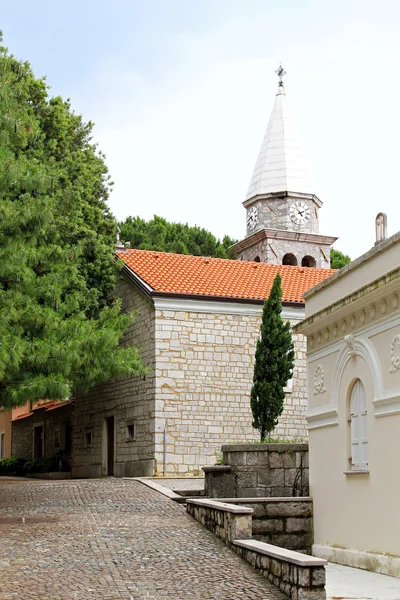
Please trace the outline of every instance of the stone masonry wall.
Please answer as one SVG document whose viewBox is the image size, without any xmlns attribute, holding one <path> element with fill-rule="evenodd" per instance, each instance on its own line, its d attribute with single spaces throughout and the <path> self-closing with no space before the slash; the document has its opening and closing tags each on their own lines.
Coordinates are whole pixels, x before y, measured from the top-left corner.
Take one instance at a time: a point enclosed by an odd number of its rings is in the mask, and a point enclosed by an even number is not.
<svg viewBox="0 0 400 600">
<path fill-rule="evenodd" d="M 256 341 L 260 330 L 261 315 L 231 314 L 166 310 L 156 310 L 156 358 L 155 365 L 156 387 L 156 459 L 160 474 L 163 467 L 163 433 L 166 426 L 166 473 L 201 473 L 202 466 L 214 464 L 221 445 L 228 443 L 257 441 L 258 433 L 252 429 L 252 418 L 249 401 L 253 374 L 253 365 Z M 290 439 L 307 437 L 305 415 L 307 401 L 307 381 L 304 337 L 295 334 L 296 364 L 292 382 L 292 391 L 287 395 L 285 408 L 274 434 Z"/>
<path fill-rule="evenodd" d="M 135 344 L 138 348 L 144 364 L 151 368 L 151 372 L 145 377 L 121 377 L 92 389 L 87 395 L 77 398 L 76 403 L 73 442 L 73 476 L 89 477 L 107 474 L 104 444 L 106 443 L 105 421 L 107 417 L 114 416 L 115 430 L 115 451 L 114 474 L 118 476 L 152 476 L 154 471 L 154 408 L 155 404 L 154 387 L 154 311 L 152 303 L 127 280 L 121 276 L 117 288 L 117 294 L 122 297 L 124 312 L 137 312 L 136 320 L 129 328 L 124 337 L 124 344 Z M 133 440 L 127 439 L 127 428 L 128 424 L 134 424 L 136 434 Z M 92 431 L 92 444 L 89 448 L 85 444 L 86 431 Z"/>
</svg>

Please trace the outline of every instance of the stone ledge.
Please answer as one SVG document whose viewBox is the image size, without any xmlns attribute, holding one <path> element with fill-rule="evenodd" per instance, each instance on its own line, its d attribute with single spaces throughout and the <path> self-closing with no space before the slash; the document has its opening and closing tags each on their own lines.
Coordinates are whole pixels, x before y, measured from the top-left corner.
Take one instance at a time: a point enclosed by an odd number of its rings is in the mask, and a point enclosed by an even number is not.
<svg viewBox="0 0 400 600">
<path fill-rule="evenodd" d="M 308 451 L 308 443 L 293 443 L 287 442 L 289 443 L 265 444 L 246 444 L 226 445 L 222 446 L 222 453 L 243 452 L 289 452 L 295 452 Z"/>
<path fill-rule="evenodd" d="M 149 478 L 131 477 L 124 477 L 123 480 L 132 480 L 137 481 L 150 488 L 160 493 L 169 498 L 178 502 L 178 503 L 183 501 L 182 496 L 178 495 L 173 491 L 153 481 Z"/>
<path fill-rule="evenodd" d="M 214 498 L 215 501 L 225 503 L 239 504 L 252 503 L 267 503 L 285 502 L 289 503 L 298 502 L 308 502 L 312 503 L 313 501 L 312 497 L 262 497 L 250 498 Z"/>
<path fill-rule="evenodd" d="M 202 469 L 205 473 L 216 472 L 214 473 L 223 472 L 230 472 L 232 468 L 230 465 L 214 465 L 212 466 L 208 466 L 202 467 Z"/>
<path fill-rule="evenodd" d="M 224 503 L 213 500 L 197 500 L 187 499 L 187 504 L 190 504 L 203 507 L 230 513 L 235 514 L 245 514 L 250 515 L 254 513 L 254 509 L 242 506 L 237 506 L 232 504 Z"/>
<path fill-rule="evenodd" d="M 233 540 L 233 544 L 258 553 L 303 567 L 321 567 L 327 565 L 327 560 L 322 559 L 307 555 L 302 554 L 298 552 L 286 549 L 254 540 Z"/>
</svg>

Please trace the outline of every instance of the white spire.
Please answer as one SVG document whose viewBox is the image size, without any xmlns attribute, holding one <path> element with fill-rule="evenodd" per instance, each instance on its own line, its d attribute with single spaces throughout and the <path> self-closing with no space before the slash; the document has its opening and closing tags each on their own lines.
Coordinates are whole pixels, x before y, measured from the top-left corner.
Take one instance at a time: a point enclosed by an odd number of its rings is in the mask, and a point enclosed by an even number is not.
<svg viewBox="0 0 400 600">
<path fill-rule="evenodd" d="M 309 194 L 316 194 L 315 187 L 309 172 L 306 161 L 303 155 L 298 134 L 290 113 L 283 84 L 282 77 L 285 73 L 281 66 L 276 72 L 280 78 L 276 98 L 246 197 L 246 201 L 256 195 L 280 192 L 293 192 Z"/>
</svg>

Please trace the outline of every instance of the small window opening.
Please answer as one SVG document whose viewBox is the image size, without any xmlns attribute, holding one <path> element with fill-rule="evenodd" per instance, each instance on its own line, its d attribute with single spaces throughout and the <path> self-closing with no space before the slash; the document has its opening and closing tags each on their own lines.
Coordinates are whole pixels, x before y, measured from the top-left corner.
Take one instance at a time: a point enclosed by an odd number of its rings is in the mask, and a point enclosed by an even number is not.
<svg viewBox="0 0 400 600">
<path fill-rule="evenodd" d="M 282 265 L 297 266 L 297 259 L 292 253 L 288 253 L 286 254 L 285 254 L 282 260 Z"/>
<path fill-rule="evenodd" d="M 93 432 L 90 430 L 85 432 L 85 445 L 86 447 L 90 447 L 92 446 Z"/>
<path fill-rule="evenodd" d="M 136 431 L 135 424 L 133 423 L 126 425 L 126 436 L 128 440 L 134 440 L 136 436 Z"/>
<path fill-rule="evenodd" d="M 316 261 L 314 257 L 308 255 L 303 257 L 301 265 L 303 266 L 301 267 L 316 267 Z"/>
</svg>

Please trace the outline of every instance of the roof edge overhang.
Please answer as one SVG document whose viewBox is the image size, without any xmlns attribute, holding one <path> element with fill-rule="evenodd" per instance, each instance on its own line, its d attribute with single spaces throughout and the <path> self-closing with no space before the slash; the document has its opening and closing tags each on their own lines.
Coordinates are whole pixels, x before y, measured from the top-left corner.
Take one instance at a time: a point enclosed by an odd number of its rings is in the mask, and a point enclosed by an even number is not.
<svg viewBox="0 0 400 600">
<path fill-rule="evenodd" d="M 262 200 L 271 200 L 285 198 L 299 198 L 314 201 L 320 209 L 323 205 L 323 203 L 316 194 L 312 194 L 296 192 L 293 192 L 285 190 L 280 192 L 273 192 L 265 194 L 257 194 L 251 197 L 244 200 L 242 204 L 246 209 L 252 205 L 256 202 Z"/>
<path fill-rule="evenodd" d="M 234 252 L 238 253 L 252 246 L 263 239 L 276 239 L 290 241 L 310 242 L 313 243 L 326 246 L 331 246 L 339 238 L 331 236 L 327 236 L 303 232 L 299 232 L 277 229 L 263 228 L 240 241 L 230 247 Z"/>
<path fill-rule="evenodd" d="M 157 298 L 184 299 L 191 300 L 215 302 L 228 302 L 244 304 L 263 305 L 265 299 L 261 298 L 249 298 L 225 296 L 221 296 L 197 294 L 190 294 L 171 292 L 157 291 L 150 286 L 125 264 L 121 271 L 127 278 L 135 284 L 137 288 L 153 301 Z M 282 306 L 287 307 L 303 309 L 305 305 L 304 302 L 286 301 L 282 301 Z"/>
</svg>

